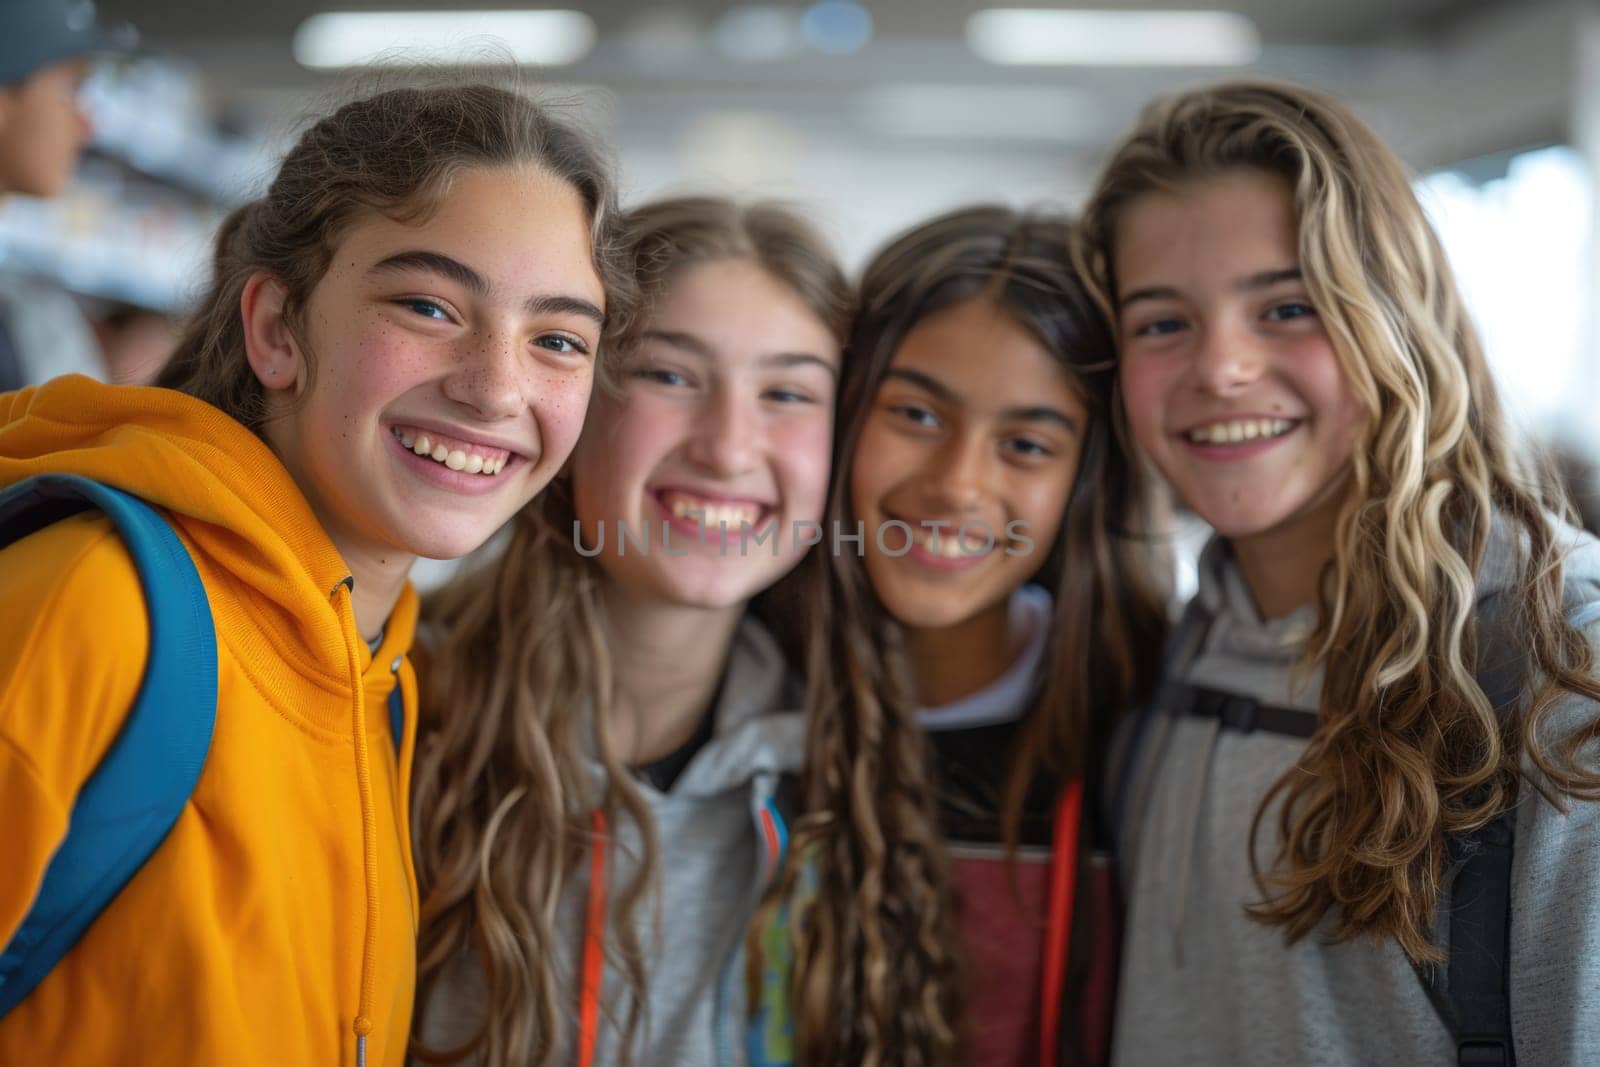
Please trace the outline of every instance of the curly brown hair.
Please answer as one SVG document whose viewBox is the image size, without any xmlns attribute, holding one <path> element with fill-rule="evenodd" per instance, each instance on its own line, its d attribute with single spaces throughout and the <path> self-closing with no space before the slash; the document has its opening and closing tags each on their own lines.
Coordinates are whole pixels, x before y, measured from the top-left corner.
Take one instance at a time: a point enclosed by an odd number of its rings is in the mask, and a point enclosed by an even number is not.
<svg viewBox="0 0 1600 1067">
<path fill-rule="evenodd" d="M 351 223 L 372 210 L 400 219 L 423 219 L 440 203 L 454 177 L 466 169 L 519 166 L 539 168 L 572 185 L 588 213 L 594 264 L 607 293 L 607 333 L 626 328 L 634 284 L 619 262 L 615 193 L 610 167 L 595 140 L 516 88 L 477 81 L 421 81 L 397 86 L 350 101 L 311 125 L 285 156 L 266 194 L 233 210 L 215 236 L 211 282 L 155 384 L 183 391 L 209 402 L 258 433 L 267 416 L 264 389 L 246 361 L 240 297 L 248 281 L 258 270 L 270 273 L 286 287 L 285 318 L 298 331 L 308 301 Z"/>
<path fill-rule="evenodd" d="M 539 500 L 518 514 L 502 555 L 427 599 L 422 616 L 432 633 L 413 788 L 414 853 L 424 901 L 419 944 L 419 1005 L 466 953 L 475 953 L 488 988 L 482 1028 L 459 1049 L 413 1049 L 428 1062 L 552 1064 L 571 986 L 561 982 L 553 961 L 568 947 L 556 919 L 557 904 L 576 867 L 595 844 L 592 814 L 602 812 L 611 848 L 625 823 L 638 829 L 640 844 L 633 873 L 616 891 L 618 921 L 608 924 L 605 949 L 633 994 L 619 1022 L 626 1058 L 645 1003 L 645 952 L 631 918 L 654 890 L 660 856 L 648 803 L 601 728 L 614 704 L 614 675 L 601 597 L 604 575 L 595 559 L 579 555 L 571 541 L 576 517 L 570 482 L 558 478 Z M 623 259 L 641 288 L 640 324 L 693 264 L 746 259 L 790 288 L 841 341 L 851 312 L 850 286 L 826 245 L 805 221 L 777 203 L 739 204 L 719 198 L 673 198 L 628 211 Z M 606 774 L 599 784 L 585 771 L 584 754 L 590 742 Z M 637 338 L 626 330 L 618 339 L 624 353 Z M 806 583 L 802 570 L 789 578 Z"/>
</svg>

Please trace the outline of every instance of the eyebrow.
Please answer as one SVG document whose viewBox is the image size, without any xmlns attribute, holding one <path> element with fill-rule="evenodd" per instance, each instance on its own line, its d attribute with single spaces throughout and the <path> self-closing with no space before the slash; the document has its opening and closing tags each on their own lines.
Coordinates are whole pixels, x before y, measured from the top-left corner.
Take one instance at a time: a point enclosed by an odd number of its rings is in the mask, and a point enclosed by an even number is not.
<svg viewBox="0 0 1600 1067">
<path fill-rule="evenodd" d="M 1001 419 L 1024 421 L 1057 423 L 1072 432 L 1078 432 L 1079 421 L 1060 409 L 1046 405 L 1034 405 L 1004 409 L 1000 413 Z M 908 368 L 891 368 L 885 374 L 885 380 L 901 380 L 913 385 L 948 403 L 957 404 L 961 401 L 955 391 L 944 383 L 924 372 Z"/>
<path fill-rule="evenodd" d="M 1249 275 L 1235 283 L 1233 287 L 1236 291 L 1249 292 L 1271 287 L 1287 281 L 1302 280 L 1303 274 L 1298 266 L 1265 270 Z M 1178 300 L 1183 295 L 1173 286 L 1152 286 L 1131 291 L 1120 298 L 1118 308 L 1124 308 L 1132 303 L 1143 300 L 1147 301 Z"/>
<path fill-rule="evenodd" d="M 715 358 L 715 353 L 711 345 L 693 334 L 681 331 L 647 330 L 643 335 L 644 339 L 662 343 L 708 361 Z M 777 352 L 762 356 L 759 361 L 764 366 L 791 367 L 805 365 L 817 365 L 836 378 L 840 370 L 834 364 L 814 353 L 797 352 Z"/>
<path fill-rule="evenodd" d="M 814 365 L 822 368 L 835 378 L 839 375 L 839 368 L 833 363 L 813 353 L 801 352 L 780 352 L 763 356 L 759 362 L 765 366 L 775 366 L 783 368 Z"/>
<path fill-rule="evenodd" d="M 407 250 L 389 256 L 370 267 L 369 274 L 419 270 L 431 273 L 457 283 L 475 296 L 482 297 L 489 293 L 491 287 L 485 277 L 466 264 L 445 254 L 427 250 Z M 562 294 L 545 294 L 531 297 L 525 302 L 525 309 L 534 315 L 555 314 L 577 314 L 604 325 L 605 313 L 591 301 L 579 297 Z"/>
<path fill-rule="evenodd" d="M 476 296 L 487 295 L 489 286 L 485 278 L 471 267 L 449 256 L 436 252 L 424 250 L 408 250 L 391 255 L 373 265 L 369 270 L 370 274 L 398 272 L 409 270 L 420 270 L 437 275 L 457 283 Z"/>
<path fill-rule="evenodd" d="M 605 313 L 592 302 L 578 297 L 554 294 L 531 297 L 525 304 L 525 308 L 534 315 L 555 314 L 575 314 L 591 319 L 598 325 L 605 325 Z"/>
</svg>

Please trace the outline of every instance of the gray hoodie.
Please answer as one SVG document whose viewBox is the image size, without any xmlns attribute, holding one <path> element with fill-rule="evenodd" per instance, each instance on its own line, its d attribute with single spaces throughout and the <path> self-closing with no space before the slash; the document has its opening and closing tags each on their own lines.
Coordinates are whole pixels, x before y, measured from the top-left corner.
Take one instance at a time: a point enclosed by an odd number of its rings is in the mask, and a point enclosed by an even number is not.
<svg viewBox="0 0 1600 1067">
<path fill-rule="evenodd" d="M 715 736 L 692 759 L 667 794 L 639 783 L 655 819 L 660 851 L 658 892 L 644 897 L 634 918 L 648 967 L 647 1010 L 634 1041 L 635 1065 L 701 1067 L 746 1064 L 747 1018 L 744 993 L 744 939 L 750 915 L 776 869 L 786 830 L 773 802 L 780 775 L 800 767 L 805 744 L 801 687 L 767 629 L 747 615 L 736 631 L 715 714 Z M 470 1037 L 480 1023 L 485 990 L 477 960 L 464 957 L 419 1010 L 423 1039 L 433 1047 L 451 1047 Z M 562 896 L 558 921 L 569 947 L 554 963 L 570 995 L 556 1063 L 577 1064 L 575 1039 L 580 998 L 580 966 L 589 894 L 589 866 L 584 862 L 569 881 Z M 628 1013 L 628 989 L 618 966 L 608 959 L 604 974 L 594 1063 L 607 1066 L 620 1062 L 620 1028 Z M 616 830 L 618 847 L 610 851 L 608 908 L 616 908 L 616 891 L 634 872 L 617 867 L 638 853 L 639 833 L 629 825 Z"/>
<path fill-rule="evenodd" d="M 1136 754 L 1122 830 L 1128 909 L 1114 1047 L 1116 1064 L 1455 1064 L 1456 1047 L 1412 967 L 1394 941 L 1329 944 L 1332 917 L 1293 947 L 1280 931 L 1249 920 L 1243 908 L 1260 899 L 1247 859 L 1252 821 L 1266 790 L 1296 763 L 1306 741 L 1273 733 L 1223 730 L 1216 719 L 1170 717 L 1159 706 L 1147 722 Z M 1567 816 L 1525 786 L 1515 816 L 1510 977 L 1513 1034 L 1519 1067 L 1600 1062 L 1600 804 L 1577 804 Z M 1316 619 L 1311 605 L 1270 623 L 1261 621 L 1225 542 L 1214 540 L 1202 556 L 1198 597 L 1174 641 L 1169 677 L 1253 697 L 1265 704 L 1316 711 L 1322 678 L 1319 669 L 1294 688 L 1290 671 Z M 1568 606 L 1595 644 L 1600 632 L 1586 606 L 1600 602 L 1600 545 L 1586 535 L 1565 531 L 1573 547 L 1564 567 Z M 1479 602 L 1508 585 L 1504 540 L 1493 545 L 1479 581 Z M 1595 705 L 1570 697 L 1552 718 L 1566 728 L 1596 715 Z M 1263 819 L 1256 855 L 1265 871 L 1275 855 L 1276 810 Z"/>
</svg>

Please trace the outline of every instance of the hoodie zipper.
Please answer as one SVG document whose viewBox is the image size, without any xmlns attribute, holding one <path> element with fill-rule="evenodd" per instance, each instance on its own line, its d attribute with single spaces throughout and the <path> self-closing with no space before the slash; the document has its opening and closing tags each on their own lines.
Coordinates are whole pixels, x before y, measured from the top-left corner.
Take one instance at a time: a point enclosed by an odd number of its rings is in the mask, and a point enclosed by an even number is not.
<svg viewBox="0 0 1600 1067">
<path fill-rule="evenodd" d="M 757 882 L 754 902 L 758 903 L 762 894 L 770 888 L 778 874 L 787 849 L 788 837 L 787 827 L 776 805 L 772 790 L 763 789 L 759 806 L 753 816 L 762 850 L 762 870 Z M 738 950 L 743 943 L 742 936 L 728 954 L 719 977 L 714 1004 L 714 1032 L 717 1062 L 722 1067 L 733 1067 L 734 1061 L 728 1030 L 727 1008 L 730 998 L 733 973 L 742 953 Z"/>
<path fill-rule="evenodd" d="M 344 634 L 352 697 L 352 726 L 354 735 L 357 787 L 361 811 L 365 905 L 365 922 L 357 1013 L 352 1027 L 356 1040 L 356 1067 L 366 1067 L 368 1038 L 374 1026 L 371 1016 L 376 984 L 375 962 L 379 925 L 376 816 L 368 748 L 366 705 L 351 596 L 353 579 L 346 577 L 332 591 Z"/>
</svg>

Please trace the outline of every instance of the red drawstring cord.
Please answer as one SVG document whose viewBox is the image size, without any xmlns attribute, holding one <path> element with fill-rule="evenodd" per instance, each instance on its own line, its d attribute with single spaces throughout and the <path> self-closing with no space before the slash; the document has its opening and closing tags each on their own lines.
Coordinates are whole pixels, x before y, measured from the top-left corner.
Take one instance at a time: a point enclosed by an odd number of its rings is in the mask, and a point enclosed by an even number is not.
<svg viewBox="0 0 1600 1067">
<path fill-rule="evenodd" d="M 1077 868 L 1078 839 L 1082 808 L 1082 782 L 1080 778 L 1069 785 L 1058 802 L 1053 830 L 1049 907 L 1041 988 L 1042 993 L 1040 1067 L 1052 1067 L 1056 1064 L 1061 1020 L 1061 1004 L 1068 960 Z"/>
<path fill-rule="evenodd" d="M 579 1047 L 579 1067 L 593 1067 L 599 1020 L 599 1008 L 604 965 L 603 941 L 606 918 L 606 820 L 603 812 L 597 808 L 591 816 L 595 839 L 592 848 L 587 920 L 582 962 Z"/>
</svg>

